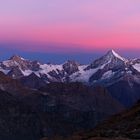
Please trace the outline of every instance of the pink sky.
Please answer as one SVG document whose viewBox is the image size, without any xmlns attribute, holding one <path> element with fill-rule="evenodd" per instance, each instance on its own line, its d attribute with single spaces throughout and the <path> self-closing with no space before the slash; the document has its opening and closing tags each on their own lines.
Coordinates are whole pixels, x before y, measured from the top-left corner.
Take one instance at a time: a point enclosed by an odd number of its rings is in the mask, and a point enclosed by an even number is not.
<svg viewBox="0 0 140 140">
<path fill-rule="evenodd" d="M 36 46 L 24 47 L 25 50 L 44 51 L 48 51 L 50 50 L 55 52 L 60 47 L 61 49 L 70 50 L 74 51 L 76 44 L 79 49 L 88 51 L 100 49 L 111 49 L 109 48 L 118 49 L 140 49 L 140 0 L 116 0 L 118 1 L 110 0 L 40 0 L 42 1 L 36 0 L 8 0 L 6 1 L 0 1 L 0 42 L 20 42 L 29 43 L 37 44 L 35 43 L 47 44 L 41 47 Z M 59 44 L 57 49 L 55 46 L 54 50 L 48 45 L 50 43 Z M 61 47 L 60 44 L 64 44 Z M 68 43 L 69 45 L 64 45 Z M 71 46 L 70 44 L 75 44 Z"/>
</svg>

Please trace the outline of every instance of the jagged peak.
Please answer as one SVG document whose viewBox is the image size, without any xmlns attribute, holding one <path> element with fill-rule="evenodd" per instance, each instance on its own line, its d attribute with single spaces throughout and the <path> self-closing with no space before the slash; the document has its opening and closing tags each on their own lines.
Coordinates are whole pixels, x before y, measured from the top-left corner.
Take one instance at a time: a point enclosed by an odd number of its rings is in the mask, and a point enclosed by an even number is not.
<svg viewBox="0 0 140 140">
<path fill-rule="evenodd" d="M 36 78 L 40 78 L 39 75 L 35 74 L 37 73 L 32 72 L 31 74 L 26 77 Z"/>
<path fill-rule="evenodd" d="M 77 61 L 73 60 L 68 60 L 64 62 L 63 65 L 66 64 L 75 64 L 79 66 L 80 65 Z"/>
<path fill-rule="evenodd" d="M 24 58 L 18 55 L 13 55 L 12 58 L 11 56 L 9 60 L 15 60 L 13 61 L 20 60 L 26 60 Z"/>
<path fill-rule="evenodd" d="M 113 50 L 109 50 L 106 55 L 107 56 L 115 57 L 123 61 L 127 61 L 127 59 L 121 56 L 112 49 Z"/>
</svg>

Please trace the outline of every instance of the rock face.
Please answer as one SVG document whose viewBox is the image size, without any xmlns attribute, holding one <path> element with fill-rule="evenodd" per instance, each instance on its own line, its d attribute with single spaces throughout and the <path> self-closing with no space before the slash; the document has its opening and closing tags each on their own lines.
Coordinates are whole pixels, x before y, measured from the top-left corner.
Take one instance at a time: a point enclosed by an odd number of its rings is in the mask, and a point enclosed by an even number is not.
<svg viewBox="0 0 140 140">
<path fill-rule="evenodd" d="M 70 75 L 78 71 L 79 71 L 78 65 L 79 66 L 81 65 L 74 61 L 69 61 L 71 60 L 68 61 L 64 64 L 63 65 L 64 72 L 65 70 L 67 74 Z"/>
<path fill-rule="evenodd" d="M 18 78 L 20 78 L 24 76 L 20 69 L 17 67 L 13 67 L 8 73 L 7 75 L 15 79 Z"/>
</svg>

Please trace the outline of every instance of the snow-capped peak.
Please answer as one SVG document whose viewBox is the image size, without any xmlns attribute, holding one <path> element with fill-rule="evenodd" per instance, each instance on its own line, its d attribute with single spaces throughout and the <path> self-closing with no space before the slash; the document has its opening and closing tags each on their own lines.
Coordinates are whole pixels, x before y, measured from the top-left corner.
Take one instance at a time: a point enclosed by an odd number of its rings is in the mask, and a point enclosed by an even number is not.
<svg viewBox="0 0 140 140">
<path fill-rule="evenodd" d="M 109 50 L 106 55 L 106 56 L 115 57 L 123 61 L 127 61 L 127 59 L 121 56 L 113 50 Z"/>
<path fill-rule="evenodd" d="M 18 55 L 13 55 L 12 58 L 11 56 L 9 60 L 17 61 L 18 60 L 25 60 L 25 59 Z"/>
</svg>

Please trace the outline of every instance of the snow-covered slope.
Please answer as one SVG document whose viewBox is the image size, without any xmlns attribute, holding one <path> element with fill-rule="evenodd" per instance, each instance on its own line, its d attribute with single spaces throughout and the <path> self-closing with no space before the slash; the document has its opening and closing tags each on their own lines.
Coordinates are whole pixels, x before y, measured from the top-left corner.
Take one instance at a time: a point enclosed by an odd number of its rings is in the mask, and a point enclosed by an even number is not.
<svg viewBox="0 0 140 140">
<path fill-rule="evenodd" d="M 63 64 L 58 65 L 52 64 L 43 64 L 37 61 L 33 61 L 27 60 L 19 56 L 12 56 L 11 58 L 0 63 L 0 71 L 4 72 L 5 74 L 10 76 L 15 79 L 19 79 L 23 77 L 27 77 L 31 75 L 33 73 L 38 77 L 43 80 L 47 82 L 45 83 L 52 82 L 62 82 L 66 81 L 67 78 L 72 74 L 82 69 L 81 65 L 74 61 L 67 61 Z"/>
<path fill-rule="evenodd" d="M 81 72 L 80 71 L 71 75 L 71 80 L 74 81 L 75 81 L 94 82 L 92 81 L 96 82 L 98 80 L 102 79 L 106 79 L 111 78 L 109 77 L 113 75 L 111 73 L 110 75 L 110 70 L 113 74 L 116 68 L 117 69 L 121 69 L 125 67 L 127 62 L 128 62 L 128 60 L 122 57 L 115 52 L 116 51 L 111 50 L 109 51 L 105 54 L 105 55 L 98 59 L 94 61 L 90 64 Z M 91 77 L 95 76 L 94 77 L 94 78 Z M 93 80 L 90 79 L 92 78 Z"/>
</svg>

